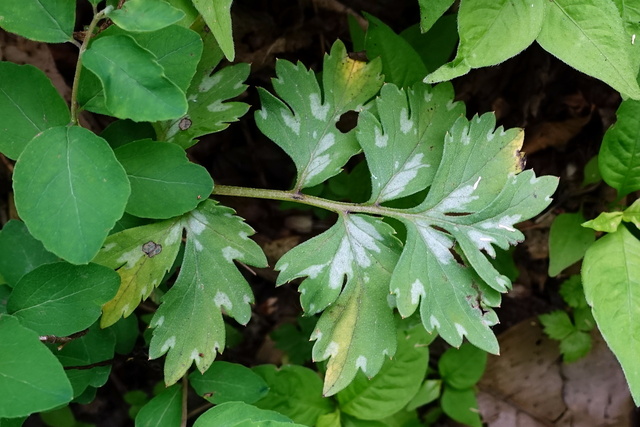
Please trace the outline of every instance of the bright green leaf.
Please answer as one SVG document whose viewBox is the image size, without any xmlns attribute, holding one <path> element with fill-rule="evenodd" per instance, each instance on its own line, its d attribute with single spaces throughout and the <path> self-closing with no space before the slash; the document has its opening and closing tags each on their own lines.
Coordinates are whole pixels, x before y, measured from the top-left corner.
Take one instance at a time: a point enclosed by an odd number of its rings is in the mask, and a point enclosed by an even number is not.
<svg viewBox="0 0 640 427">
<path fill-rule="evenodd" d="M 257 407 L 241 402 L 228 402 L 214 407 L 203 414 L 194 422 L 194 427 L 217 427 L 221 426 L 230 427 L 306 427 L 302 425 L 293 423 L 290 419 L 283 415 L 273 411 L 256 408 Z"/>
<path fill-rule="evenodd" d="M 545 15 L 545 0 L 475 0 L 461 2 L 458 14 L 458 25 L 460 40 L 456 57 L 453 61 L 440 68 L 425 78 L 425 82 L 434 83 L 452 79 L 465 74 L 472 68 L 479 68 L 498 64 L 516 55 L 533 43 L 542 28 Z"/>
<path fill-rule="evenodd" d="M 622 20 L 613 1 L 587 0 L 555 0 L 543 2 L 546 10 L 544 24 L 536 40 L 547 51 L 572 67 L 603 81 L 626 96 L 640 100 L 640 88 L 636 80 L 637 70 L 632 59 L 631 42 L 627 37 Z"/>
<path fill-rule="evenodd" d="M 413 410 L 421 406 L 423 406 L 434 401 L 440 397 L 442 384 L 442 380 L 430 379 L 425 380 L 415 395 L 407 405 L 406 408 L 408 410 Z"/>
<path fill-rule="evenodd" d="M 191 385 L 199 395 L 212 403 L 217 404 L 234 401 L 240 401 L 251 404 L 255 402 L 264 396 L 269 392 L 269 387 L 262 377 L 254 372 L 249 368 L 239 364 L 220 361 L 212 363 L 210 367 L 202 374 L 196 371 L 192 372 L 189 376 L 189 380 Z M 302 390 L 296 390 L 297 394 Z"/>
<path fill-rule="evenodd" d="M 370 379 L 360 373 L 350 385 L 336 395 L 342 411 L 361 419 L 370 420 L 376 420 L 388 417 L 402 409 L 415 395 L 418 391 L 426 373 L 429 359 L 429 350 L 426 343 L 432 341 L 421 324 L 407 331 L 398 331 L 398 347 L 393 360 L 386 360 L 379 373 Z"/>
<path fill-rule="evenodd" d="M 458 422 L 471 427 L 482 427 L 482 423 L 479 415 L 478 406 L 474 390 L 470 388 L 461 390 L 451 387 L 445 386 L 441 399 L 441 403 L 442 409 L 446 415 Z"/>
<path fill-rule="evenodd" d="M 299 277 L 307 277 L 300 286 L 302 306 L 307 314 L 314 314 L 330 306 L 321 316 L 311 337 L 316 341 L 313 350 L 313 360 L 318 361 L 330 358 L 327 367 L 323 394 L 331 395 L 346 387 L 360 369 L 370 378 L 378 373 L 385 359 L 395 354 L 396 346 L 395 322 L 387 300 L 390 275 L 400 250 L 399 242 L 392 236 L 393 231 L 388 225 L 370 217 L 359 215 L 341 215 L 334 226 L 322 234 L 292 249 L 280 259 L 275 268 L 280 271 L 277 281 L 277 286 Z"/>
<path fill-rule="evenodd" d="M 584 175 L 583 179 L 582 186 L 585 186 L 597 183 L 603 180 L 599 169 L 599 165 L 598 154 L 590 159 L 584 167 L 583 175 Z"/>
<path fill-rule="evenodd" d="M 278 78 L 273 80 L 274 89 L 283 101 L 263 90 L 259 92 L 263 108 L 255 113 L 256 123 L 262 132 L 280 146 L 293 160 L 297 169 L 296 190 L 316 185 L 337 174 L 348 159 L 359 151 L 354 132 L 342 133 L 335 126 L 341 115 L 348 111 L 357 109 L 375 94 L 382 83 L 380 61 L 374 61 L 369 64 L 350 59 L 343 44 L 338 41 L 333 46 L 330 54 L 325 56 L 324 65 L 322 91 L 313 72 L 309 71 L 301 64 L 295 65 L 287 61 L 279 60 L 276 64 L 276 71 Z"/>
<path fill-rule="evenodd" d="M 37 0 L 1 0 L 0 5 L 0 26 L 8 32 L 12 32 L 29 39 L 50 43 L 62 43 L 71 40 L 75 22 L 75 12 L 76 2 L 72 0 L 49 0 L 45 1 Z"/>
<path fill-rule="evenodd" d="M 170 387 L 152 399 L 141 408 L 135 418 L 135 427 L 155 427 L 159 426 L 166 427 L 180 427 L 181 423 L 182 409 L 182 386 L 177 384 Z"/>
<path fill-rule="evenodd" d="M 117 120 L 108 125 L 99 136 L 106 140 L 113 149 L 117 148 L 128 143 L 145 139 L 155 139 L 156 135 L 154 130 L 150 123 L 144 122 L 136 122 L 127 119 L 125 120 Z"/>
<path fill-rule="evenodd" d="M 420 28 L 423 33 L 427 32 L 442 15 L 451 7 L 455 0 L 418 0 L 420 11 Z"/>
<path fill-rule="evenodd" d="M 183 225 L 179 218 L 128 229 L 109 236 L 93 262 L 103 265 L 117 271 L 121 279 L 120 287 L 114 298 L 103 306 L 102 327 L 107 327 L 113 324 L 121 318 L 129 316 L 142 300 L 146 299 L 160 283 L 166 273 L 174 263 L 179 250 Z"/>
<path fill-rule="evenodd" d="M 576 329 L 566 311 L 560 310 L 556 310 L 550 313 L 540 315 L 539 319 L 544 328 L 544 332 L 551 338 L 557 340 L 562 340 L 571 334 L 576 331 Z"/>
<path fill-rule="evenodd" d="M 605 182 L 616 189 L 620 197 L 624 196 L 631 192 L 640 189 L 640 175 L 638 171 L 640 167 L 640 101 L 632 100 L 624 100 L 617 111 L 617 122 L 605 133 L 598 157 L 599 169 Z"/>
<path fill-rule="evenodd" d="M 7 307 L 8 312 L 20 320 L 23 325 L 43 335 L 67 336 L 87 328 L 97 320 L 101 312 L 101 306 L 115 296 L 120 280 L 118 276 L 113 270 L 96 264 L 76 265 L 59 262 L 40 266 L 25 275 L 16 285 L 9 299 Z"/>
<path fill-rule="evenodd" d="M 127 355 L 134 349 L 136 342 L 140 334 L 137 315 L 133 314 L 126 318 L 121 319 L 114 324 L 111 328 L 116 338 L 115 350 L 118 354 Z"/>
<path fill-rule="evenodd" d="M 192 0 L 165 0 L 174 7 L 184 12 L 185 16 L 182 20 L 178 21 L 177 24 L 187 28 L 191 26 L 195 20 L 199 17 L 199 13 L 193 4 Z"/>
<path fill-rule="evenodd" d="M 382 73 L 384 74 L 385 82 L 392 83 L 400 87 L 408 87 L 423 79 L 427 73 L 427 69 L 418 54 L 406 40 L 397 34 L 387 25 L 380 20 L 369 14 L 365 14 L 369 24 L 365 38 L 365 49 L 369 59 L 380 57 L 382 64 Z"/>
<path fill-rule="evenodd" d="M 167 353 L 165 361 L 165 383 L 170 386 L 182 377 L 194 361 L 200 372 L 207 371 L 217 353 L 225 348 L 224 323 L 222 317 L 222 310 L 241 324 L 247 324 L 251 315 L 250 304 L 253 300 L 251 289 L 234 264 L 234 260 L 258 267 L 267 267 L 267 261 L 259 246 L 247 237 L 254 231 L 235 215 L 233 210 L 219 205 L 207 199 L 198 208 L 182 217 L 183 224 L 187 231 L 184 260 L 177 279 L 173 286 L 163 298 L 162 303 L 156 312 L 150 325 L 154 329 L 149 354 L 151 359 L 155 359 Z"/>
<path fill-rule="evenodd" d="M 458 389 L 470 388 L 478 382 L 482 376 L 486 365 L 487 357 L 487 352 L 465 342 L 459 349 L 451 348 L 446 351 L 440 358 L 438 362 L 438 370 L 445 384 Z"/>
<path fill-rule="evenodd" d="M 559 293 L 568 305 L 573 308 L 580 308 L 587 307 L 580 275 L 573 275 L 562 283 L 560 286 Z"/>
<path fill-rule="evenodd" d="M 12 291 L 12 288 L 5 284 L 1 284 L 3 285 L 0 285 L 0 314 L 3 314 L 7 312 L 6 307 L 8 300 L 9 297 Z"/>
<path fill-rule="evenodd" d="M 22 427 L 22 426 L 26 419 L 26 417 L 21 417 L 19 418 L 0 418 L 0 427 Z"/>
<path fill-rule="evenodd" d="M 595 240 L 595 235 L 594 231 L 581 226 L 585 219 L 581 213 L 565 213 L 557 216 L 551 225 L 549 237 L 549 263 L 548 272 L 549 276 L 556 276 L 565 269 L 581 259 L 588 248 Z"/>
<path fill-rule="evenodd" d="M 288 362 L 295 364 L 302 365 L 311 360 L 311 356 L 313 343 L 309 341 L 309 337 L 314 329 L 317 322 L 317 317 L 312 316 L 310 317 L 298 317 L 297 324 L 288 323 L 284 323 L 279 326 L 271 333 L 271 337 L 275 343 L 275 346 L 286 353 L 288 358 Z"/>
<path fill-rule="evenodd" d="M 83 65 L 99 78 L 105 91 L 105 105 L 112 115 L 119 118 L 129 118 L 135 121 L 151 121 L 166 120 L 182 116 L 187 110 L 187 102 L 184 92 L 174 83 L 168 79 L 154 54 L 140 46 L 132 37 L 123 35 L 115 35 L 96 39 L 86 51 L 83 56 Z"/>
<path fill-rule="evenodd" d="M 110 11 L 107 15 L 116 25 L 125 30 L 135 32 L 147 32 L 159 30 L 177 22 L 184 18 L 185 14 L 180 9 L 176 9 L 168 3 L 162 0 L 128 0 L 123 4 L 121 8 Z"/>
<path fill-rule="evenodd" d="M 46 250 L 41 242 L 32 237 L 25 225 L 21 222 L 17 220 L 10 220 L 4 226 L 0 232 L 0 273 L 6 281 L 9 286 L 14 287 L 24 275 L 40 265 L 55 262 L 60 259 Z"/>
<path fill-rule="evenodd" d="M 418 24 L 409 27 L 399 34 L 411 45 L 421 58 L 428 71 L 433 71 L 446 63 L 452 55 L 458 43 L 458 38 L 456 14 L 442 16 L 432 27 L 427 33 L 421 33 Z"/>
<path fill-rule="evenodd" d="M 263 378 L 269 388 L 269 392 L 260 400 L 255 403 L 258 408 L 273 410 L 290 418 L 295 422 L 305 425 L 315 425 L 319 417 L 334 410 L 335 405 L 332 400 L 322 397 L 322 381 L 316 372 L 302 366 L 288 365 L 278 368 L 273 365 L 261 365 L 252 369 Z"/>
<path fill-rule="evenodd" d="M 28 415 L 32 413 L 51 409 L 69 402 L 72 398 L 72 389 L 60 363 L 40 341 L 37 334 L 33 331 L 21 325 L 17 319 L 11 316 L 0 315 L 0 392 L 3 397 L 0 401 L 0 417 L 14 418 Z"/>
<path fill-rule="evenodd" d="M 30 65 L 19 65 L 8 62 L 0 62 L 0 130 L 2 134 L 0 141 L 0 152 L 12 159 L 17 159 L 29 141 L 40 132 L 52 127 L 65 125 L 70 122 L 69 110 L 66 103 L 55 89 L 47 76 L 40 70 Z M 0 15 L 2 15 L 1 6 L 0 4 Z"/>
<path fill-rule="evenodd" d="M 635 200 L 630 207 L 624 210 L 622 214 L 622 220 L 626 222 L 630 222 L 634 224 L 640 228 L 640 199 Z"/>
<path fill-rule="evenodd" d="M 193 4 L 203 17 L 206 23 L 226 57 L 229 61 L 233 61 L 235 57 L 231 20 L 231 15 L 230 11 L 232 0 L 193 0 Z"/>
<path fill-rule="evenodd" d="M 616 232 L 606 235 L 594 243 L 587 252 L 583 261 L 582 276 L 585 296 L 592 309 L 597 325 L 605 340 L 621 364 L 636 404 L 640 405 L 640 366 L 637 359 L 640 352 L 640 296 L 640 241 L 625 227 L 620 227 Z"/>
<path fill-rule="evenodd" d="M 16 208 L 33 236 L 42 242 L 48 250 L 70 262 L 78 264 L 87 263 L 95 256 L 111 228 L 122 215 L 130 191 L 130 187 L 124 170 L 105 141 L 86 129 L 74 126 L 51 128 L 36 136 L 27 146 L 17 161 L 13 175 Z"/>
<path fill-rule="evenodd" d="M 184 150 L 175 144 L 148 140 L 131 142 L 115 150 L 116 157 L 124 168 L 131 184 L 131 194 L 125 209 L 127 213 L 144 218 L 165 219 L 180 215 L 193 209 L 204 199 L 210 195 L 213 188 L 213 181 L 206 169 L 199 165 L 189 162 Z"/>
<path fill-rule="evenodd" d="M 572 333 L 560 341 L 560 351 L 563 356 L 563 361 L 566 363 L 574 362 L 587 355 L 591 349 L 592 344 L 591 335 L 585 332 L 576 330 Z"/>
<path fill-rule="evenodd" d="M 611 233 L 616 231 L 621 223 L 623 219 L 623 212 L 601 212 L 596 218 L 585 222 L 581 225 L 584 227 L 590 228 L 596 231 L 606 232 Z"/>
<path fill-rule="evenodd" d="M 384 85 L 375 103 L 380 119 L 370 112 L 366 110 L 360 114 L 357 134 L 358 140 L 364 150 L 372 177 L 372 193 L 369 202 L 377 204 L 410 195 L 425 189 L 433 179 L 442 156 L 443 147 L 441 142 L 455 121 L 464 114 L 464 106 L 460 103 L 453 103 L 453 87 L 448 83 L 433 88 L 420 82 L 407 91 L 400 90 L 394 85 Z"/>
<path fill-rule="evenodd" d="M 68 405 L 61 408 L 50 411 L 40 413 L 40 417 L 44 423 L 48 426 L 53 427 L 76 427 L 76 421 L 72 411 Z"/>
<path fill-rule="evenodd" d="M 585 306 L 573 309 L 574 324 L 576 325 L 576 329 L 583 332 L 590 332 L 595 327 L 596 323 L 590 308 L 585 302 Z"/>
</svg>

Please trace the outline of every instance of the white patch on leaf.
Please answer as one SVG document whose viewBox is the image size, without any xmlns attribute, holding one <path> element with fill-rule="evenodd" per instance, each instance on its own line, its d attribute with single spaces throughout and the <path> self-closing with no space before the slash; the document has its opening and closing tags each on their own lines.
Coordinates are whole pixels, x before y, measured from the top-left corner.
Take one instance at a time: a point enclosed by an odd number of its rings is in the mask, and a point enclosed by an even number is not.
<svg viewBox="0 0 640 427">
<path fill-rule="evenodd" d="M 325 170 L 328 165 L 331 157 L 329 154 L 323 154 L 335 144 L 335 136 L 333 133 L 329 132 L 322 137 L 312 158 L 307 169 L 307 175 L 306 179 L 308 180 Z"/>
<path fill-rule="evenodd" d="M 287 269 L 289 265 L 288 263 L 285 263 L 281 265 L 278 269 L 278 271 L 283 272 Z"/>
<path fill-rule="evenodd" d="M 320 96 L 321 95 L 314 93 L 310 95 L 309 94 L 309 98 L 312 115 L 317 119 L 321 121 L 325 121 L 330 108 L 330 104 L 321 105 L 321 101 Z"/>
<path fill-rule="evenodd" d="M 187 220 L 187 225 L 190 231 L 199 236 L 205 229 L 208 222 L 207 218 L 200 211 L 195 210 L 190 213 L 190 215 Z"/>
<path fill-rule="evenodd" d="M 257 110 L 260 117 L 264 120 L 267 120 L 268 114 L 267 110 L 266 109 Z"/>
<path fill-rule="evenodd" d="M 466 330 L 462 325 L 458 323 L 454 323 L 455 328 L 459 335 L 462 337 L 468 334 Z"/>
<path fill-rule="evenodd" d="M 285 110 L 281 110 L 281 116 L 286 126 L 292 130 L 296 135 L 300 135 L 300 130 L 301 124 L 299 119 L 294 116 L 289 112 Z"/>
<path fill-rule="evenodd" d="M 435 211 L 444 213 L 454 211 L 461 211 L 469 203 L 478 199 L 478 196 L 471 196 L 475 190 L 473 185 L 466 185 L 455 190 L 445 197 L 432 209 Z"/>
<path fill-rule="evenodd" d="M 234 248 L 229 246 L 226 247 L 222 249 L 222 254 L 226 261 L 232 264 L 234 259 L 238 259 L 242 257 L 242 253 Z"/>
<path fill-rule="evenodd" d="M 118 263 L 126 263 L 125 269 L 132 269 L 136 265 L 139 260 L 145 253 L 137 247 L 129 251 L 124 253 L 115 261 Z"/>
<path fill-rule="evenodd" d="M 446 105 L 447 112 L 452 110 L 456 107 L 456 103 L 452 100 L 449 100 Z"/>
<path fill-rule="evenodd" d="M 193 240 L 195 247 L 196 251 L 201 252 L 203 250 L 203 246 L 200 242 L 200 241 L 194 238 Z"/>
<path fill-rule="evenodd" d="M 378 126 L 374 126 L 374 133 L 375 145 L 378 147 L 382 148 L 387 146 L 389 138 L 389 135 L 383 135 L 381 130 Z"/>
<path fill-rule="evenodd" d="M 249 238 L 249 234 L 247 232 L 241 231 L 238 234 L 239 237 L 244 240 L 248 240 Z"/>
<path fill-rule="evenodd" d="M 251 296 L 250 296 L 246 294 L 244 295 L 243 296 L 243 301 L 245 304 L 249 304 L 253 301 L 252 300 Z"/>
<path fill-rule="evenodd" d="M 436 317 L 433 315 L 431 315 L 429 319 L 430 324 L 431 328 L 439 328 L 440 326 L 440 324 Z"/>
<path fill-rule="evenodd" d="M 483 250 L 489 255 L 494 259 L 496 255 L 494 248 L 491 244 L 495 242 L 494 238 L 474 229 L 470 229 L 467 234 L 469 238 L 473 241 L 478 249 Z"/>
<path fill-rule="evenodd" d="M 165 318 L 164 316 L 160 316 L 154 323 L 152 326 L 153 327 L 161 327 L 164 322 Z"/>
<path fill-rule="evenodd" d="M 495 135 L 492 130 L 489 130 L 487 134 L 486 138 L 488 142 L 492 141 Z"/>
<path fill-rule="evenodd" d="M 230 299 L 226 293 L 219 291 L 215 295 L 214 300 L 214 304 L 215 302 L 216 306 L 220 307 L 224 305 L 228 310 L 232 310 L 233 306 L 233 305 Z"/>
<path fill-rule="evenodd" d="M 328 264 L 322 264 L 320 265 L 313 265 L 303 270 L 299 273 L 298 273 L 300 277 L 306 276 L 310 278 L 311 279 L 315 279 L 324 269 L 327 265 Z"/>
<path fill-rule="evenodd" d="M 171 336 L 171 337 L 167 339 L 161 347 L 161 353 L 164 353 L 175 346 L 176 340 L 176 336 Z"/>
<path fill-rule="evenodd" d="M 514 224 L 518 223 L 523 216 L 516 214 L 514 215 L 506 215 L 501 218 L 496 222 L 490 221 L 486 221 L 480 224 L 479 224 L 481 228 L 486 229 L 502 229 L 511 232 L 515 232 Z"/>
<path fill-rule="evenodd" d="M 366 372 L 367 366 L 367 359 L 365 356 L 361 355 L 356 359 L 355 365 L 357 370 L 358 368 L 360 369 L 364 372 Z"/>
<path fill-rule="evenodd" d="M 182 232 L 182 225 L 183 224 L 179 223 L 172 227 L 167 235 L 164 240 L 164 245 L 168 246 L 172 245 L 180 240 Z"/>
<path fill-rule="evenodd" d="M 353 274 L 351 266 L 352 260 L 352 252 L 348 237 L 346 235 L 342 240 L 331 265 L 329 277 L 329 289 L 338 289 L 343 283 L 345 273 L 348 277 Z"/>
<path fill-rule="evenodd" d="M 216 100 L 215 102 L 207 106 L 207 110 L 211 112 L 220 112 L 225 111 L 231 108 L 232 107 L 231 105 L 227 103 L 223 103 L 223 101 L 221 100 Z"/>
<path fill-rule="evenodd" d="M 103 253 L 104 252 L 107 252 L 111 250 L 112 249 L 118 245 L 114 242 L 112 242 L 107 244 L 102 248 Z"/>
<path fill-rule="evenodd" d="M 400 129 L 403 134 L 405 134 L 409 133 L 412 129 L 414 125 L 413 121 L 409 118 L 408 114 L 408 110 L 404 107 L 400 112 Z"/>
<path fill-rule="evenodd" d="M 214 86 L 218 84 L 221 80 L 221 74 L 217 73 L 216 74 L 209 76 L 210 75 L 205 75 L 205 76 L 198 87 L 198 91 L 202 93 L 203 92 L 207 92 Z"/>
<path fill-rule="evenodd" d="M 448 264 L 455 260 L 449 250 L 453 245 L 453 240 L 447 236 L 437 231 L 428 225 L 420 222 L 416 222 L 417 227 L 424 243 L 436 257 L 441 264 Z"/>
<path fill-rule="evenodd" d="M 339 352 L 339 345 L 336 341 L 331 341 L 328 345 L 323 356 L 323 360 L 331 356 L 332 357 L 336 357 Z"/>
<path fill-rule="evenodd" d="M 433 94 L 429 92 L 425 91 L 424 94 L 424 101 L 427 103 L 429 103 L 431 100 L 433 96 Z"/>
<path fill-rule="evenodd" d="M 125 304 L 122 308 L 121 312 L 123 316 L 128 313 L 129 308 L 129 304 Z"/>
<path fill-rule="evenodd" d="M 191 360 L 195 361 L 199 359 L 199 351 L 197 349 L 193 349 L 191 354 L 190 356 Z"/>
<path fill-rule="evenodd" d="M 411 180 L 413 180 L 417 175 L 419 170 L 431 165 L 421 163 L 424 156 L 424 153 L 418 153 L 403 165 L 403 169 L 399 172 L 395 174 L 385 187 L 381 194 L 381 197 L 386 200 L 392 199 L 402 193 Z"/>
<path fill-rule="evenodd" d="M 425 288 L 422 282 L 418 279 L 417 279 L 412 283 L 410 292 L 411 298 L 411 303 L 415 305 L 418 304 L 420 297 L 425 298 L 426 294 Z"/>
<path fill-rule="evenodd" d="M 465 126 L 462 131 L 461 138 L 461 143 L 464 145 L 468 145 L 470 142 L 470 138 L 469 127 L 467 126 Z"/>
</svg>

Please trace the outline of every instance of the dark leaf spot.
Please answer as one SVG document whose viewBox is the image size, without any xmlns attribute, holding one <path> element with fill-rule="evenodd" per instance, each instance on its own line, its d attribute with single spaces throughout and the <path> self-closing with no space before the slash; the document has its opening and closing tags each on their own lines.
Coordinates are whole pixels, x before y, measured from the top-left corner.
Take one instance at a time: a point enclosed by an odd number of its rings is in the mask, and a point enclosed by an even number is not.
<svg viewBox="0 0 640 427">
<path fill-rule="evenodd" d="M 185 117 L 179 121 L 179 128 L 184 131 L 185 130 L 189 129 L 191 127 L 192 123 L 191 119 Z"/>
<path fill-rule="evenodd" d="M 151 258 L 161 253 L 162 249 L 162 246 L 152 241 L 149 241 L 142 246 L 142 251 L 150 258 Z"/>
</svg>

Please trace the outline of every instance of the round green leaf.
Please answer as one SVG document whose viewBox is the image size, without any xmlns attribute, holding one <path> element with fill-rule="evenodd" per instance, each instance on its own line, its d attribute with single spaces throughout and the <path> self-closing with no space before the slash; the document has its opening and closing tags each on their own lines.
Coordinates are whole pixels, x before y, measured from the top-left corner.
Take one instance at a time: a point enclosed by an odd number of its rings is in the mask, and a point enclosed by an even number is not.
<svg viewBox="0 0 640 427">
<path fill-rule="evenodd" d="M 11 287 L 15 286 L 22 277 L 27 273 L 40 265 L 57 261 L 60 259 L 46 250 L 43 246 L 41 242 L 32 237 L 25 225 L 21 222 L 17 220 L 11 220 L 4 225 L 0 235 L 0 273 L 6 281 Z"/>
<path fill-rule="evenodd" d="M 36 331 L 41 335 L 49 335 L 66 336 L 87 328 L 99 318 L 101 311 L 101 306 L 115 296 L 120 282 L 118 274 L 111 269 L 96 264 L 76 265 L 60 262 L 40 266 L 24 276 L 16 285 L 9 299 L 7 307 L 8 312 L 20 320 L 22 324 Z"/>
<path fill-rule="evenodd" d="M 0 131 L 3 135 L 0 139 L 0 152 L 12 159 L 17 159 L 20 154 L 29 141 L 37 134 L 51 127 L 65 125 L 70 122 L 70 114 L 66 103 L 58 93 L 50 81 L 42 71 L 30 65 L 19 65 L 8 62 L 0 62 Z M 3 1 L 0 5 L 0 17 L 2 13 Z"/>
<path fill-rule="evenodd" d="M 19 321 L 13 317 L 0 314 L 0 396 L 0 417 L 14 418 L 28 415 L 32 413 L 47 410 L 69 402 L 72 398 L 72 389 L 61 365 L 52 353 L 41 343 L 35 332 L 20 325 Z"/>
<path fill-rule="evenodd" d="M 269 391 L 269 387 L 262 377 L 254 372 L 249 368 L 238 364 L 220 361 L 213 362 L 209 369 L 203 374 L 195 370 L 189 377 L 190 383 L 199 395 L 211 402 L 217 404 L 233 401 L 242 401 L 246 403 L 253 403 L 265 395 Z"/>
<path fill-rule="evenodd" d="M 444 382 L 449 385 L 458 389 L 463 389 L 471 387 L 479 381 L 485 369 L 487 358 L 487 352 L 465 342 L 459 349 L 453 348 L 448 349 L 441 357 L 438 364 L 439 372 Z"/>
<path fill-rule="evenodd" d="M 228 402 L 214 407 L 203 414 L 194 422 L 194 427 L 217 427 L 221 426 L 230 427 L 304 427 L 300 424 L 294 424 L 290 419 L 283 415 L 273 411 L 260 409 L 242 402 Z"/>
<path fill-rule="evenodd" d="M 71 40 L 75 21 L 75 1 L 67 0 L 1 0 L 0 5 L 0 27 L 29 39 L 51 43 L 61 43 Z"/>
<path fill-rule="evenodd" d="M 86 129 L 78 127 L 54 127 L 36 136 L 27 146 L 16 163 L 13 177 L 14 181 L 15 201 L 18 212 L 35 238 L 42 241 L 48 250 L 70 262 L 77 264 L 87 263 L 96 255 L 109 231 L 122 215 L 130 192 L 130 186 L 122 166 L 117 162 L 111 149 L 105 141 Z"/>
<path fill-rule="evenodd" d="M 163 219 L 173 217 L 192 210 L 204 199 L 210 195 L 213 188 L 213 181 L 206 169 L 189 161 L 184 150 L 175 144 L 148 140 L 142 140 L 130 143 L 115 150 L 116 156 L 127 172 L 131 186 L 131 195 L 126 207 L 126 212 L 139 217 Z"/>
<path fill-rule="evenodd" d="M 129 0 L 123 4 L 122 8 L 113 10 L 106 15 L 117 25 L 126 30 L 134 32 L 145 32 L 158 30 L 168 26 L 181 20 L 186 15 L 182 11 L 173 7 L 168 3 L 162 0 Z"/>
<path fill-rule="evenodd" d="M 140 410 L 135 418 L 135 427 L 141 427 L 172 426 L 180 426 L 182 411 L 182 386 L 177 384 L 168 388 L 145 404 Z"/>
<path fill-rule="evenodd" d="M 102 84 L 104 90 L 106 107 L 116 118 L 129 118 L 135 121 L 155 121 L 173 119 L 185 114 L 188 108 L 185 93 L 166 76 L 163 68 L 158 62 L 154 54 L 140 46 L 132 37 L 121 35 L 114 35 L 100 38 L 94 41 L 83 55 L 83 65 L 98 77 Z"/>
</svg>

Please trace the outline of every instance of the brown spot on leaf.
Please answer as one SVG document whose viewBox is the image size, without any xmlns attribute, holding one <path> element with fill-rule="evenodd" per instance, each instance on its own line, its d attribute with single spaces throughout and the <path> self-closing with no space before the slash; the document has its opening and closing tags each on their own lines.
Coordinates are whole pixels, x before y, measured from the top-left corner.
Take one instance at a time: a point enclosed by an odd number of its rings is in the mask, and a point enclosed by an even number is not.
<svg viewBox="0 0 640 427">
<path fill-rule="evenodd" d="M 180 120 L 179 125 L 180 130 L 186 130 L 190 128 L 192 124 L 192 120 L 186 117 L 185 117 Z"/>
<path fill-rule="evenodd" d="M 149 241 L 142 246 L 142 251 L 150 258 L 151 258 L 161 253 L 162 249 L 162 246 L 152 241 Z"/>
</svg>

